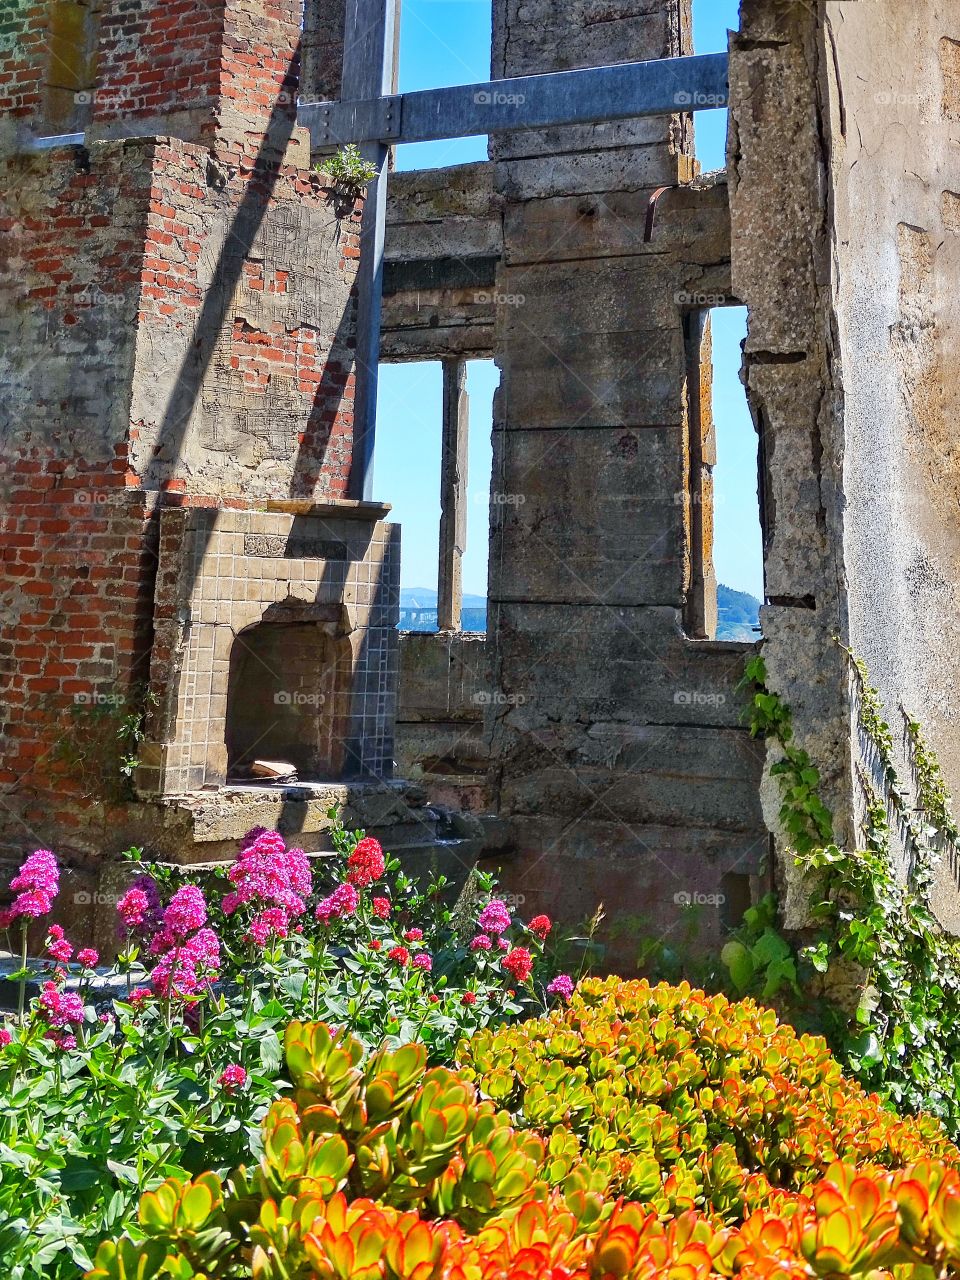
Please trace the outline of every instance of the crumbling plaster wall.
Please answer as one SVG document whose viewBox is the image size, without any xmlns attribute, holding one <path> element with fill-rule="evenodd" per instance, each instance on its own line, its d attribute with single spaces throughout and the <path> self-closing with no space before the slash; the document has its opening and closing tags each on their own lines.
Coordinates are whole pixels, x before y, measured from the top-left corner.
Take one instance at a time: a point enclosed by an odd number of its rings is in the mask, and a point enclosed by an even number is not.
<svg viewBox="0 0 960 1280">
<path fill-rule="evenodd" d="M 921 721 L 955 795 L 960 794 L 960 484 L 960 443 L 957 438 L 960 356 L 960 10 L 946 0 L 915 0 L 911 3 L 826 3 L 818 29 L 821 52 L 820 86 L 830 110 L 823 113 L 833 195 L 831 249 L 836 364 L 842 377 L 844 525 L 843 545 L 851 646 L 863 657 L 878 688 L 899 750 L 903 722 L 899 706 Z M 960 932 L 960 902 L 954 870 L 945 861 L 939 868 L 934 902 L 942 922 Z M 901 752 L 900 776 L 909 781 L 909 767 Z"/>
<path fill-rule="evenodd" d="M 900 740 L 902 706 L 925 724 L 954 792 L 959 784 L 960 713 L 952 693 L 957 681 L 958 465 L 950 412 L 957 387 L 958 153 L 960 122 L 960 31 L 957 14 L 934 0 L 904 6 L 884 0 L 803 5 L 743 0 L 740 33 L 731 42 L 731 123 L 729 141 L 733 287 L 750 309 L 743 373 L 761 437 L 768 607 L 762 613 L 769 681 L 792 707 L 797 738 L 816 760 L 839 839 L 853 845 L 862 838 L 863 776 L 883 791 L 878 759 L 859 727 L 856 693 L 835 636 L 864 658 L 894 732 L 904 782 L 911 774 Z M 936 891 L 937 914 L 954 930 L 960 923 L 956 885 L 944 862 Z M 785 858 L 788 924 L 804 921 L 806 899 Z M 765 813 L 776 829 L 779 789 L 768 775 L 764 788 Z"/>
</svg>

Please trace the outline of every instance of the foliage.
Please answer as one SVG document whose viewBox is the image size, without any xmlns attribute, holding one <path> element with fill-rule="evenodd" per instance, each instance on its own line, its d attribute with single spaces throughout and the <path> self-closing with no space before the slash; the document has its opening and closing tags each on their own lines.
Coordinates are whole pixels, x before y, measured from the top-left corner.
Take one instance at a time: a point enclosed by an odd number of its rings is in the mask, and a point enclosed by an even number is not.
<svg viewBox="0 0 960 1280">
<path fill-rule="evenodd" d="M 664 1215 L 706 1207 L 729 1221 L 740 1217 L 745 1203 L 757 1204 L 759 1192 L 805 1190 L 836 1161 L 858 1164 L 868 1161 L 893 1169 L 930 1155 L 960 1163 L 960 1155 L 931 1119 L 897 1118 L 853 1081 L 845 1079 L 823 1038 L 799 1034 L 749 999 L 733 1004 L 723 995 L 707 996 L 687 986 L 589 979 L 579 985 L 568 1008 L 519 1026 L 480 1031 L 458 1047 L 456 1065 L 484 1094 L 509 1110 L 517 1123 L 535 1128 L 548 1142 L 547 1178 L 561 1188 L 589 1171 L 591 1191 L 640 1198 Z"/>
<path fill-rule="evenodd" d="M 746 666 L 744 683 L 752 688 L 750 728 L 751 735 L 776 739 L 782 751 L 782 757 L 770 770 L 779 779 L 782 797 L 780 819 L 795 851 L 802 855 L 832 840 L 832 816 L 819 797 L 820 774 L 807 752 L 795 744 L 791 710 L 777 695 L 766 688 L 766 669 L 764 659 L 758 655 L 750 660 Z"/>
<path fill-rule="evenodd" d="M 378 171 L 375 164 L 365 159 L 356 144 L 346 144 L 316 167 L 318 170 L 327 173 L 339 189 L 354 196 L 359 195 L 368 183 L 377 177 Z"/>
<path fill-rule="evenodd" d="M 67 717 L 61 717 L 61 733 L 51 753 L 52 760 L 62 763 L 85 797 L 120 803 L 133 798 L 132 779 L 138 764 L 139 747 L 144 737 L 146 715 L 156 699 L 153 694 L 138 688 L 125 695 L 78 695 L 69 706 Z"/>
<path fill-rule="evenodd" d="M 480 876 L 474 912 L 458 926 L 438 878 L 420 891 L 374 841 L 334 825 L 337 855 L 313 864 L 274 832 L 252 831 L 221 885 L 211 879 L 207 892 L 134 863 L 140 873 L 117 906 L 123 941 L 113 978 L 126 998 L 96 1000 L 94 952 L 75 951 L 59 926 L 49 925 L 45 959 L 26 964 L 27 925 L 50 915 L 59 889 L 59 868 L 49 850 L 32 854 L 13 882 L 14 902 L 0 921 L 25 958 L 19 974 L 21 1002 L 29 977 L 44 982 L 40 995 L 0 1032 L 0 1252 L 10 1277 L 65 1277 L 91 1264 L 91 1252 L 105 1233 L 123 1231 L 142 1192 L 171 1176 L 182 1179 L 207 1168 L 222 1177 L 259 1145 L 259 1120 L 286 1088 L 280 1033 L 293 1018 L 321 1016 L 355 1032 L 369 1049 L 388 1035 L 421 1042 L 436 1061 L 474 1029 L 542 1006 L 550 996 L 542 953 L 551 922 L 542 916 L 523 926 L 492 893 L 493 879 Z"/>
<path fill-rule="evenodd" d="M 911 757 L 916 795 L 914 806 L 896 768 L 893 736 L 863 661 L 846 649 L 859 695 L 860 723 L 883 795 L 864 772 L 860 777 L 865 807 L 863 849 L 842 850 L 830 836 L 818 845 L 812 837 L 809 796 L 797 790 L 789 770 L 780 772 L 787 832 L 805 831 L 807 838 L 797 843 L 797 861 L 810 882 L 811 935 L 798 949 L 777 934 L 770 902 L 763 922 L 748 918 L 722 956 L 738 991 L 760 991 L 761 969 L 744 963 L 742 955 L 773 935 L 795 964 L 797 981 L 766 989 L 797 1024 L 822 1030 L 844 1067 L 904 1111 L 926 1111 L 941 1118 L 953 1135 L 960 1134 L 960 944 L 943 934 L 928 903 L 933 869 L 944 848 L 956 844 L 957 834 L 942 773 L 916 721 L 904 713 L 906 743 Z M 766 672 L 760 659 L 747 671 L 754 683 L 752 731 L 773 737 L 788 752 L 793 732 L 788 708 L 765 685 Z M 895 823 L 909 861 L 905 874 L 893 865 L 891 820 Z"/>
<path fill-rule="evenodd" d="M 288 1062 L 298 1093 L 273 1109 L 264 1122 L 263 1155 L 256 1170 L 240 1170 L 226 1186 L 211 1174 L 187 1183 L 173 1178 L 142 1199 L 137 1225 L 123 1239 L 102 1244 L 89 1280 L 251 1276 L 258 1280 L 535 1280 L 540 1274 L 564 1280 L 742 1277 L 850 1277 L 930 1280 L 960 1266 L 960 1156 L 931 1120 L 899 1121 L 843 1076 L 821 1040 L 797 1036 L 769 1011 L 691 990 L 609 980 L 582 983 L 568 1009 L 495 1035 L 482 1031 L 461 1047 L 463 1070 L 424 1072 L 424 1052 L 412 1046 L 383 1049 L 362 1066 L 358 1042 L 321 1026 L 296 1024 L 287 1035 Z M 610 1198 L 609 1157 L 631 1169 L 643 1158 L 652 1170 L 633 1203 Z M 471 1081 L 510 1096 L 515 1123 L 491 1101 L 478 1101 Z"/>
</svg>

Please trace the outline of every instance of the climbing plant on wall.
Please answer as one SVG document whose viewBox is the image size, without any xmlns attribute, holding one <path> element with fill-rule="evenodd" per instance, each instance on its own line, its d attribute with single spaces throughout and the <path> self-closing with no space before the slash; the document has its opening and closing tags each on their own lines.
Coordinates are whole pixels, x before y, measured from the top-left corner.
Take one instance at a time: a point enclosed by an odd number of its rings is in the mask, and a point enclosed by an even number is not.
<svg viewBox="0 0 960 1280">
<path fill-rule="evenodd" d="M 916 721 L 904 711 L 904 739 L 911 759 L 914 800 L 897 772 L 892 732 L 862 660 L 846 650 L 859 694 L 860 724 L 867 746 L 868 767 L 858 774 L 864 797 L 863 848 L 845 851 L 834 840 L 832 818 L 819 794 L 820 773 L 794 741 L 790 708 L 768 687 L 765 663 L 759 655 L 747 665 L 752 733 L 778 743 L 783 756 L 771 769 L 781 783 L 781 820 L 810 888 L 810 927 L 799 940 L 788 940 L 777 931 L 775 905 L 770 899 L 752 910 L 722 955 L 734 987 L 774 997 L 794 1021 L 823 1030 L 843 1063 L 869 1088 L 876 1090 L 902 1110 L 926 1110 L 940 1116 L 953 1134 L 960 1133 L 960 943 L 944 935 L 929 904 L 936 859 L 956 849 L 960 837 L 941 770 Z M 894 825 L 904 866 L 895 867 Z"/>
</svg>

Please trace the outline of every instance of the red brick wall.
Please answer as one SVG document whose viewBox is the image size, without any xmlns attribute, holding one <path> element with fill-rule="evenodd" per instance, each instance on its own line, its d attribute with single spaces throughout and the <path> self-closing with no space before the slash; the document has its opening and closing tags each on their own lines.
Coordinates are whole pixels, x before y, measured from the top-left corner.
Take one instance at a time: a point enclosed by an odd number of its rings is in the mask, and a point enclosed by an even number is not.
<svg viewBox="0 0 960 1280">
<path fill-rule="evenodd" d="M 36 0 L 4 0 L 0 13 L 0 114 L 22 118 L 34 118 L 41 112 L 47 68 L 47 5 Z"/>
</svg>

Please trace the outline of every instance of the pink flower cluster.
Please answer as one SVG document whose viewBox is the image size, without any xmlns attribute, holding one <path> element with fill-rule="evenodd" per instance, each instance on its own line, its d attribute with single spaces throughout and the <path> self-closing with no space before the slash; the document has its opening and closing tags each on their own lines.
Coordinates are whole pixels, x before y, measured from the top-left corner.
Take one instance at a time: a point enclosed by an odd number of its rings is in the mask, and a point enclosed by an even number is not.
<svg viewBox="0 0 960 1280">
<path fill-rule="evenodd" d="M 50 926 L 46 946 L 46 950 L 51 957 L 60 963 L 68 964 L 73 954 L 73 948 L 65 936 L 64 928 L 55 924 Z"/>
<path fill-rule="evenodd" d="M 202 891 L 196 885 L 185 885 L 175 892 L 163 914 L 163 926 L 155 936 L 150 948 L 151 954 L 160 958 L 150 975 L 150 987 L 153 994 L 165 998 L 193 996 L 217 978 L 221 964 L 219 939 L 213 930 L 206 926 L 207 910 Z"/>
<path fill-rule="evenodd" d="M 52 1028 L 63 1028 L 71 1024 L 82 1024 L 84 1015 L 83 1003 L 80 996 L 75 993 L 61 991 L 55 982 L 48 981 L 43 986 L 39 1001 L 39 1005 Z"/>
<path fill-rule="evenodd" d="M 319 903 L 316 909 L 316 918 L 327 926 L 331 921 L 343 918 L 354 914 L 359 904 L 359 893 L 352 883 L 343 883 L 334 892 Z"/>
<path fill-rule="evenodd" d="M 548 994 L 561 996 L 560 997 L 568 1002 L 572 996 L 574 988 L 573 980 L 568 975 L 558 975 L 548 984 L 546 989 Z"/>
<path fill-rule="evenodd" d="M 1 926 L 7 928 L 17 918 L 37 918 L 51 912 L 53 900 L 59 892 L 59 868 L 54 854 L 48 850 L 38 849 L 28 856 L 20 868 L 10 887 L 17 895 L 10 909 L 2 913 Z"/>
<path fill-rule="evenodd" d="M 312 873 L 308 858 L 302 849 L 287 849 L 282 836 L 277 832 L 255 827 L 244 837 L 238 859 L 227 874 L 235 888 L 223 898 L 223 911 L 228 917 L 245 905 L 255 912 L 246 936 L 257 945 L 265 947 L 272 933 L 280 938 L 287 937 L 291 922 L 303 914 L 312 888 Z"/>
<path fill-rule="evenodd" d="M 511 925 L 511 916 L 504 902 L 498 899 L 492 899 L 484 908 L 478 918 L 478 926 L 482 934 L 488 934 L 498 935 L 504 933 Z"/>
<path fill-rule="evenodd" d="M 218 1078 L 218 1083 L 226 1094 L 232 1095 L 239 1089 L 244 1087 L 248 1078 L 248 1074 L 241 1064 L 229 1064 Z"/>
</svg>

